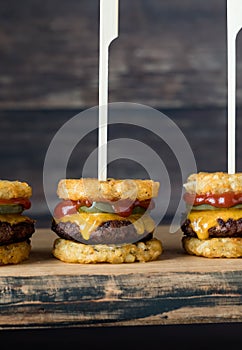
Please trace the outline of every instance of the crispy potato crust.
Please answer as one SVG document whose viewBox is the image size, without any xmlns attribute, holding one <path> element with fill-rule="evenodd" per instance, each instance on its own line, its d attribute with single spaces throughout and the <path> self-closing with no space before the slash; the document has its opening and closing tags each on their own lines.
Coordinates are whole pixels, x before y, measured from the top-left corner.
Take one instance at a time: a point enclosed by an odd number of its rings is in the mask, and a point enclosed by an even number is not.
<svg viewBox="0 0 242 350">
<path fill-rule="evenodd" d="M 146 242 L 139 242 L 135 244 L 127 244 L 122 246 L 108 245 L 87 245 L 70 241 L 65 239 L 57 238 L 54 243 L 52 252 L 55 257 L 60 260 L 67 263 L 80 263 L 84 264 L 95 263 L 106 263 L 117 264 L 124 263 L 145 262 L 156 260 L 162 253 L 162 244 L 158 239 L 154 238 Z"/>
<path fill-rule="evenodd" d="M 31 249 L 31 245 L 29 241 L 24 241 L 22 242 L 9 244 L 0 246 L 0 265 L 18 264 L 19 263 L 29 258 L 29 256 Z"/>
<path fill-rule="evenodd" d="M 113 179 L 109 179 L 106 181 L 100 181 L 94 178 L 83 178 L 79 179 L 63 179 L 59 181 L 57 191 L 58 198 L 75 200 L 86 199 L 93 201 L 100 201 L 105 200 L 114 201 L 126 199 L 130 199 L 134 200 L 137 199 L 142 201 L 158 196 L 158 194 L 160 183 L 152 180 L 130 179 L 125 180 Z"/>
<path fill-rule="evenodd" d="M 201 240 L 197 238 L 191 237 L 185 237 L 185 235 L 182 239 L 182 243 L 184 250 L 189 254 L 209 258 L 238 258 L 242 257 L 242 238 L 228 238 L 230 237 L 222 238 L 213 238 L 205 240 Z"/>
<path fill-rule="evenodd" d="M 26 182 L 14 181 L 4 180 L 0 180 L 0 199 L 5 199 L 20 198 L 27 198 L 31 197 L 32 193 L 32 189 Z"/>
<path fill-rule="evenodd" d="M 236 193 L 242 193 L 242 173 L 228 174 L 229 173 L 219 172 L 210 173 L 206 172 L 200 172 L 196 174 L 192 174 L 188 177 L 187 182 L 183 185 L 187 192 L 191 193 L 204 194 L 208 193 L 219 194 L 232 191 Z"/>
</svg>

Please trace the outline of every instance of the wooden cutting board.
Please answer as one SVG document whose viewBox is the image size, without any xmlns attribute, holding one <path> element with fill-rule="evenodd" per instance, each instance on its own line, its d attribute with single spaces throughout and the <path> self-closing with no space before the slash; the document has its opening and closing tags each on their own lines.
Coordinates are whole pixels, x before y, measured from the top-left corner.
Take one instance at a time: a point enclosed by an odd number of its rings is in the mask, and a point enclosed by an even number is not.
<svg viewBox="0 0 242 350">
<path fill-rule="evenodd" d="M 170 233 L 168 226 L 158 226 L 156 235 L 162 242 L 164 250 L 159 260 L 153 262 L 112 265 L 108 264 L 97 264 L 89 265 L 64 263 L 53 257 L 51 252 L 54 240 L 57 236 L 49 229 L 37 229 L 32 238 L 32 248 L 30 258 L 19 265 L 5 266 L 0 267 L 0 328 L 8 329 L 25 328 L 37 328 L 63 326 L 73 327 L 82 326 L 143 325 L 242 322 L 242 259 L 211 259 L 186 255 L 181 245 L 182 232 Z"/>
</svg>

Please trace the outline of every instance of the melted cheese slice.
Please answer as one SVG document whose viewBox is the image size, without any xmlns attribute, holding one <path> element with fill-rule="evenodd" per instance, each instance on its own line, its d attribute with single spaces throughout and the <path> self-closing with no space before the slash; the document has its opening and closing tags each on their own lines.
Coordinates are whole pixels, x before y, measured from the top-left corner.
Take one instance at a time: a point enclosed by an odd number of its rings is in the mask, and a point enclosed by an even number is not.
<svg viewBox="0 0 242 350">
<path fill-rule="evenodd" d="M 75 223 L 79 226 L 81 234 L 85 240 L 89 240 L 91 232 L 95 231 L 100 225 L 107 221 L 118 220 L 118 221 L 127 220 L 131 222 L 134 226 L 138 234 L 142 235 L 145 231 L 151 233 L 155 228 L 155 224 L 153 219 L 147 214 L 137 214 L 131 215 L 127 218 L 122 217 L 116 214 L 100 213 L 78 213 L 76 214 L 66 215 L 59 219 L 55 219 L 56 223 L 63 222 L 71 222 Z"/>
<path fill-rule="evenodd" d="M 0 217 L 0 222 L 7 222 L 12 225 L 15 224 L 28 220 L 28 217 L 24 216 L 20 214 L 1 214 Z"/>
<path fill-rule="evenodd" d="M 217 219 L 220 218 L 225 221 L 229 220 L 227 219 L 232 219 L 237 220 L 241 218 L 242 218 L 242 209 L 233 209 L 229 208 L 231 209 L 225 209 L 211 210 L 191 211 L 187 217 L 191 222 L 191 226 L 193 230 L 197 235 L 199 239 L 204 240 L 209 238 L 209 234 L 208 229 L 214 226 L 218 226 Z"/>
</svg>

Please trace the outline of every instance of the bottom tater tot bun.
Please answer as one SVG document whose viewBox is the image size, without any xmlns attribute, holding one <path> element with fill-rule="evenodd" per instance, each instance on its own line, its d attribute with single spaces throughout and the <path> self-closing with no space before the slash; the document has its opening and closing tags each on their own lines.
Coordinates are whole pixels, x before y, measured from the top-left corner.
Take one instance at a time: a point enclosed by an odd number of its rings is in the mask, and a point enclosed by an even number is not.
<svg viewBox="0 0 242 350">
<path fill-rule="evenodd" d="M 242 238 L 214 238 L 203 240 L 193 237 L 182 237 L 182 243 L 184 248 L 186 252 L 192 255 L 200 256 L 210 258 L 238 258 L 242 257 Z"/>
<path fill-rule="evenodd" d="M 126 244 L 118 246 L 114 245 L 104 245 L 100 244 L 96 245 L 88 245 L 75 242 L 58 238 L 54 243 L 53 253 L 55 257 L 65 262 L 76 263 L 105 263 L 117 264 L 121 263 L 146 262 L 156 260 L 158 259 L 162 252 L 162 247 L 161 243 L 158 239 L 154 238 L 146 241 L 139 242 L 135 244 Z"/>
<path fill-rule="evenodd" d="M 184 234 L 182 241 L 183 248 L 189 254 L 211 258 L 238 258 L 242 257 L 242 173 L 230 174 L 222 172 L 211 173 L 203 172 L 190 175 L 184 185 L 186 191 L 183 197 L 187 206 L 187 211 L 181 224 L 181 229 Z"/>
<path fill-rule="evenodd" d="M 18 181 L 0 180 L 0 265 L 17 264 L 29 258 L 29 256 L 31 249 L 31 237 L 35 231 L 35 221 L 27 216 L 23 215 L 23 212 L 31 207 L 30 198 L 32 194 L 32 188 L 25 182 Z"/>
<path fill-rule="evenodd" d="M 58 236 L 53 246 L 53 255 L 57 258 L 65 262 L 80 263 L 99 263 L 104 262 L 109 263 L 144 262 L 155 260 L 162 254 L 162 246 L 161 241 L 153 237 L 155 227 L 155 223 L 150 215 L 150 211 L 154 208 L 154 203 L 153 198 L 158 196 L 159 183 L 151 180 L 129 180 L 109 179 L 106 181 L 101 181 L 91 178 L 84 179 L 68 179 L 60 180 L 57 189 L 57 194 L 61 200 L 57 205 L 54 210 L 53 218 L 51 228 Z"/>
<path fill-rule="evenodd" d="M 14 243 L 0 246 L 0 265 L 18 264 L 28 259 L 30 254 L 31 248 L 31 246 L 30 241 L 24 241 L 22 242 Z"/>
</svg>

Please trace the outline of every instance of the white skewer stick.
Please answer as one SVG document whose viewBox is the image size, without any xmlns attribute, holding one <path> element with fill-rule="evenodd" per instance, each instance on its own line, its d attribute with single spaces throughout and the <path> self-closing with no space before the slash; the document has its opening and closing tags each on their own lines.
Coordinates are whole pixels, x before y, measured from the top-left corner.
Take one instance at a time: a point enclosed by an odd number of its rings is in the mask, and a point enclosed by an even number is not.
<svg viewBox="0 0 242 350">
<path fill-rule="evenodd" d="M 106 181 L 107 177 L 107 139 L 108 117 L 108 67 L 109 45 L 114 39 L 118 37 L 118 12 L 119 0 L 100 0 L 100 26 L 99 69 L 99 119 L 98 142 L 98 179 Z"/>
<path fill-rule="evenodd" d="M 239 31 L 242 27 L 242 0 L 227 0 L 227 54 L 228 94 L 228 174 L 235 174 L 236 152 L 236 38 Z"/>
</svg>

